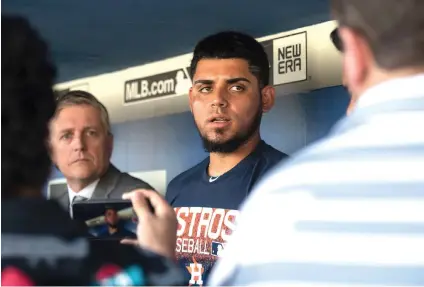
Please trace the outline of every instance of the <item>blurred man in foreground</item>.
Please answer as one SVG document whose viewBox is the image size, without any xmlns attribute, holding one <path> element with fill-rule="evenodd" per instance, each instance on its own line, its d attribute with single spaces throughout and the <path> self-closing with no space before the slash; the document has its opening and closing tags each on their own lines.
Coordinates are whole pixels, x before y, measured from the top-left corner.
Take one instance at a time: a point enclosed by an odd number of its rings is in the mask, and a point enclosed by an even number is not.
<svg viewBox="0 0 424 287">
<path fill-rule="evenodd" d="M 55 76 L 55 69 L 50 60 L 47 45 L 24 18 L 2 15 L 2 34 L 2 112 L 1 124 L 2 131 L 1 194 L 2 198 L 1 239 L 1 282 L 3 286 L 54 285 L 118 285 L 173 285 L 182 283 L 179 271 L 171 260 L 174 258 L 176 225 L 175 213 L 157 193 L 152 191 L 135 191 L 124 196 L 125 199 L 131 199 L 140 224 L 137 234 L 139 247 L 125 246 L 109 241 L 89 241 L 86 237 L 87 231 L 84 227 L 70 219 L 68 214 L 54 201 L 45 200 L 42 195 L 42 188 L 49 175 L 51 163 L 49 157 L 47 144 L 48 134 L 48 122 L 54 114 L 56 106 L 54 94 L 52 88 Z M 148 208 L 147 199 L 152 204 L 154 213 Z"/>
<path fill-rule="evenodd" d="M 338 22 L 343 54 L 344 79 L 352 96 L 352 107 L 350 115 L 339 123 L 328 138 L 306 149 L 288 163 L 277 167 L 254 191 L 242 209 L 237 231 L 230 240 L 209 282 L 211 286 L 220 285 L 337 286 L 424 286 L 424 54 L 424 0 L 353 0 L 332 0 L 331 9 Z M 251 248 L 253 242 L 257 243 L 256 248 Z M 279 224 L 270 224 L 273 219 Z"/>
</svg>

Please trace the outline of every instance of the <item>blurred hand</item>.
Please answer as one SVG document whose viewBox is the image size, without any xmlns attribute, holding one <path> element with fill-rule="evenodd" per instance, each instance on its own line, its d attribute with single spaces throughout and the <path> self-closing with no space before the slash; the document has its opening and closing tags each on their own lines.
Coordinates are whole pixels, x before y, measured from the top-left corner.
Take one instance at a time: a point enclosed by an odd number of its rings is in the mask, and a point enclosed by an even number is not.
<svg viewBox="0 0 424 287">
<path fill-rule="evenodd" d="M 177 228 L 177 221 L 175 211 L 165 200 L 160 194 L 155 191 L 149 190 L 139 189 L 123 195 L 123 199 L 128 199 L 132 201 L 133 208 L 138 217 L 137 234 L 137 240 L 124 239 L 120 243 L 129 244 L 136 244 L 139 246 L 171 259 L 175 259 L 176 238 Z M 153 214 L 148 204 L 148 203 L 149 201 L 153 209 Z"/>
</svg>

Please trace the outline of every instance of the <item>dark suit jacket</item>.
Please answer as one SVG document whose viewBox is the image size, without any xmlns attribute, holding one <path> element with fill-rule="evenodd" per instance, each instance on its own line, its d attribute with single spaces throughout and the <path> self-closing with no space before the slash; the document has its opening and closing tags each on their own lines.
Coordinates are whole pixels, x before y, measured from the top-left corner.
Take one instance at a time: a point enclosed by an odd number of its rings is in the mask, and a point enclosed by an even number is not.
<svg viewBox="0 0 424 287">
<path fill-rule="evenodd" d="M 127 192 L 131 191 L 135 189 L 155 189 L 147 183 L 131 176 L 129 174 L 120 172 L 116 167 L 111 164 L 106 173 L 102 176 L 100 180 L 95 189 L 91 199 L 105 199 L 110 198 L 117 199 L 121 199 L 123 194 Z M 69 199 L 68 190 L 66 185 L 59 185 L 57 186 L 52 186 L 50 192 L 50 199 L 53 199 L 59 201 L 60 205 L 64 207 L 67 210 L 69 210 Z"/>
</svg>

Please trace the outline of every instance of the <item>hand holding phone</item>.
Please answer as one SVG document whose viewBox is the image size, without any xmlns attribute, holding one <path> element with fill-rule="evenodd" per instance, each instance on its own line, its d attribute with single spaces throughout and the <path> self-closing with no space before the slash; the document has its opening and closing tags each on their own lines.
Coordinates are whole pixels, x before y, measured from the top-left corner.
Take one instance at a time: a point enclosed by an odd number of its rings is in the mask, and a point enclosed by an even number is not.
<svg viewBox="0 0 424 287">
<path fill-rule="evenodd" d="M 159 193 L 155 191 L 139 189 L 123 195 L 123 199 L 127 199 L 131 200 L 133 208 L 138 218 L 137 235 L 138 239 L 137 240 L 138 245 L 154 252 L 172 259 L 175 259 L 177 223 L 176 215 L 174 210 Z M 134 241 L 125 241 L 128 243 L 134 243 Z"/>
</svg>

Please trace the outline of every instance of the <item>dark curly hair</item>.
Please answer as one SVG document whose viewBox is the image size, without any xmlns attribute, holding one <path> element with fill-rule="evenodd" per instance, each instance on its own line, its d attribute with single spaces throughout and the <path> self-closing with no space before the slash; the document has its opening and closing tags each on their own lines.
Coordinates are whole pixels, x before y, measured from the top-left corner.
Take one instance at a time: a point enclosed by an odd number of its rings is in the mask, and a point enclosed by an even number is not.
<svg viewBox="0 0 424 287">
<path fill-rule="evenodd" d="M 56 70 L 50 58 L 49 50 L 46 43 L 28 21 L 20 16 L 2 15 L 1 24 L 2 57 L 1 66 L 2 81 L 1 90 L 1 126 L 2 130 L 1 145 L 1 178 L 1 198 L 6 199 L 21 196 L 21 192 L 28 191 L 40 192 L 49 175 L 51 164 L 49 156 L 47 143 L 48 131 L 48 122 L 54 114 L 56 105 L 53 87 L 56 75 Z"/>
</svg>

